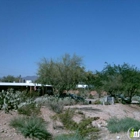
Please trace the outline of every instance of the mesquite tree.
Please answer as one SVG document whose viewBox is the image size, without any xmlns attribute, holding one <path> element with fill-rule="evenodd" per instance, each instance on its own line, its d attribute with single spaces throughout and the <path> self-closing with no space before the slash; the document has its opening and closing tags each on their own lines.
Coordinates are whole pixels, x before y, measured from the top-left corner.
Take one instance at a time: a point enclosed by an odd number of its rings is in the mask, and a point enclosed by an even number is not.
<svg viewBox="0 0 140 140">
<path fill-rule="evenodd" d="M 68 55 L 70 54 L 65 54 L 65 55 L 58 59 L 57 60 L 53 59 L 49 59 L 43 58 L 38 64 L 38 72 L 37 74 L 39 78 L 38 77 L 38 82 L 42 83 L 43 84 L 49 84 L 53 85 L 54 88 L 57 93 L 61 94 L 64 90 L 68 90 L 73 89 L 76 87 L 76 83 L 77 84 L 83 80 L 85 75 L 85 70 L 83 66 L 82 65 L 82 58 L 74 54 L 73 56 Z"/>
</svg>

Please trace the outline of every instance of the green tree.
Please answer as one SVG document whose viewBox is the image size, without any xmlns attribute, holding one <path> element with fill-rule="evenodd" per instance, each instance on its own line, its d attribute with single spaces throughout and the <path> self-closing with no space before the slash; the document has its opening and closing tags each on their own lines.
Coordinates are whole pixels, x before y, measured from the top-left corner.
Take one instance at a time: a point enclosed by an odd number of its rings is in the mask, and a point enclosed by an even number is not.
<svg viewBox="0 0 140 140">
<path fill-rule="evenodd" d="M 109 94 L 113 96 L 122 89 L 122 75 L 120 74 L 120 70 L 118 66 L 114 64 L 113 66 L 107 63 L 106 64 L 106 65 L 101 72 L 97 72 L 98 78 L 98 83 L 99 83 L 101 88 Z"/>
<path fill-rule="evenodd" d="M 85 73 L 85 78 L 83 82 L 85 82 L 89 87 L 90 89 L 90 86 L 92 90 L 94 88 L 92 87 L 94 84 L 95 75 L 94 75 L 92 71 L 88 71 L 86 72 Z"/>
<path fill-rule="evenodd" d="M 111 65 L 107 63 L 106 64 L 106 65 L 102 71 L 100 72 L 97 71 L 98 78 L 96 80 L 96 86 L 105 91 L 110 95 L 116 97 L 116 94 L 121 93 L 122 93 L 127 97 L 129 97 L 129 103 L 131 102 L 132 98 L 134 95 L 139 93 L 140 87 L 140 71 L 134 66 L 130 66 L 130 65 L 125 63 L 122 65 Z"/>
<path fill-rule="evenodd" d="M 54 86 L 55 91 L 60 94 L 61 93 L 65 90 L 69 90 L 75 88 L 77 84 L 83 80 L 85 76 L 85 70 L 83 66 L 82 65 L 82 58 L 74 54 L 73 56 L 68 55 L 70 54 L 65 54 L 65 55 L 61 57 L 62 58 L 56 60 L 52 59 L 49 60 L 45 58 L 43 58 L 41 62 L 38 63 L 39 68 L 38 69 L 37 76 L 38 74 L 38 82 L 42 83 L 43 84 L 50 84 Z"/>
<path fill-rule="evenodd" d="M 131 101 L 133 96 L 140 93 L 140 71 L 137 67 L 133 66 L 131 66 L 128 64 L 124 63 L 122 66 L 118 66 L 120 70 L 120 74 L 122 75 L 122 88 L 124 95 L 129 97 L 130 99 L 130 103 Z"/>
<path fill-rule="evenodd" d="M 16 77 L 15 77 L 11 75 L 7 75 L 9 76 L 5 76 L 0 80 L 3 82 L 19 82 L 20 79 L 18 78 L 22 78 L 20 76 Z"/>
</svg>

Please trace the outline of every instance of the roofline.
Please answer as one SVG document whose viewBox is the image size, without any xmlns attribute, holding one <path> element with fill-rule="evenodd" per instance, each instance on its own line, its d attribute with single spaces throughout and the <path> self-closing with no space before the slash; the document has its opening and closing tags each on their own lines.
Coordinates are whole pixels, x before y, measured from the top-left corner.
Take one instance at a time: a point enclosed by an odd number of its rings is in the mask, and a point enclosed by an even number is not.
<svg viewBox="0 0 140 140">
<path fill-rule="evenodd" d="M 0 82 L 0 86 L 53 86 L 51 85 L 44 85 L 36 83 L 16 83 L 4 82 Z"/>
</svg>

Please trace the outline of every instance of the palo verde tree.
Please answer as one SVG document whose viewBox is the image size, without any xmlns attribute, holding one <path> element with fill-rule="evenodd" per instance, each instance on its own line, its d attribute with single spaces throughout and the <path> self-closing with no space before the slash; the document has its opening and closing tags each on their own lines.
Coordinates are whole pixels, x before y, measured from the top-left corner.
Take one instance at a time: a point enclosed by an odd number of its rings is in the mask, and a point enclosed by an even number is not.
<svg viewBox="0 0 140 140">
<path fill-rule="evenodd" d="M 68 55 L 70 54 L 66 54 L 60 58 L 56 60 L 52 59 L 48 59 L 44 58 L 38 64 L 38 70 L 37 74 L 39 78 L 38 77 L 38 82 L 42 83 L 43 84 L 49 84 L 53 85 L 54 89 L 56 89 L 57 93 L 61 94 L 64 90 L 68 90 L 73 89 L 76 87 L 76 83 L 77 84 L 83 80 L 85 71 L 84 67 L 82 65 L 82 58 L 74 54 L 73 56 Z"/>
</svg>

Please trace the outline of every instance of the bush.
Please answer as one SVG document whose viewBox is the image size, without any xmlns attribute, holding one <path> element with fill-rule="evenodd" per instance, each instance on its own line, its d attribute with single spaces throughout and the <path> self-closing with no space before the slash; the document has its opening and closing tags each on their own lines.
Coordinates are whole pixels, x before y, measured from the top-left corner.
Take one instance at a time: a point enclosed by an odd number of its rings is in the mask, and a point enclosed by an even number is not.
<svg viewBox="0 0 140 140">
<path fill-rule="evenodd" d="M 76 133 L 68 134 L 66 134 L 60 135 L 56 137 L 55 136 L 55 140 L 86 140 L 86 139 L 81 137 L 78 131 L 74 132 Z"/>
<path fill-rule="evenodd" d="M 44 106 L 46 102 L 47 104 L 48 98 L 48 96 L 47 95 L 43 95 L 45 96 L 37 97 L 34 101 L 36 102 L 34 103 L 38 103 L 37 104 L 42 106 L 43 104 Z"/>
<path fill-rule="evenodd" d="M 38 105 L 35 103 L 29 103 L 31 104 L 26 104 L 22 106 L 18 109 L 18 113 L 21 114 L 29 116 L 36 115 L 38 115 L 40 112 L 40 105 Z"/>
<path fill-rule="evenodd" d="M 15 119 L 11 120 L 10 125 L 11 126 L 13 127 L 19 132 L 25 136 L 26 139 L 27 137 L 35 139 L 35 138 L 39 140 L 47 140 L 51 139 L 51 134 L 46 130 L 46 126 L 44 120 L 40 118 L 34 117 L 21 117 L 17 118 L 13 118 Z"/>
<path fill-rule="evenodd" d="M 132 100 L 138 101 L 139 104 L 140 102 L 140 96 L 134 96 L 133 95 Z"/>
<path fill-rule="evenodd" d="M 70 105 L 75 105 L 76 103 L 77 102 L 73 99 L 69 97 L 66 97 L 62 99 L 63 104 L 67 106 Z"/>
<path fill-rule="evenodd" d="M 135 120 L 131 118 L 127 118 L 119 119 L 115 117 L 111 118 L 108 122 L 108 125 L 107 126 L 108 130 L 112 133 L 127 132 L 129 128 L 133 127 L 135 130 L 139 130 L 140 122 L 140 121 Z"/>
<path fill-rule="evenodd" d="M 58 116 L 60 120 L 63 124 L 66 129 L 74 131 L 78 131 L 80 136 L 83 138 L 88 136 L 89 134 L 92 138 L 93 134 L 95 136 L 97 136 L 97 132 L 100 130 L 97 128 L 92 126 L 92 121 L 96 120 L 94 119 L 96 118 L 83 118 L 78 125 L 78 123 L 76 123 L 73 119 L 74 114 L 75 116 L 75 110 L 69 109 L 66 110 L 66 111 L 58 115 Z"/>
<path fill-rule="evenodd" d="M 88 97 L 90 99 L 94 99 L 94 96 L 91 94 L 89 94 Z"/>
<path fill-rule="evenodd" d="M 24 92 L 24 96 L 27 100 L 27 98 L 33 98 L 34 99 L 40 96 L 40 93 L 36 91 L 32 91 L 31 93 L 26 91 Z"/>
<path fill-rule="evenodd" d="M 77 130 L 78 124 L 77 123 L 72 120 L 72 119 L 74 115 L 75 111 L 71 109 L 67 109 L 67 110 L 59 115 L 59 118 L 61 122 L 62 122 L 66 129 L 67 128 L 69 130 L 75 130 L 75 127 Z"/>
<path fill-rule="evenodd" d="M 99 100 L 97 100 L 93 103 L 96 104 L 101 104 L 103 103 Z"/>
<path fill-rule="evenodd" d="M 51 96 L 47 98 L 49 99 L 45 101 L 47 102 L 43 103 L 52 110 L 57 113 L 61 113 L 63 111 L 64 105 L 63 100 L 59 98 L 54 96 Z"/>
</svg>

